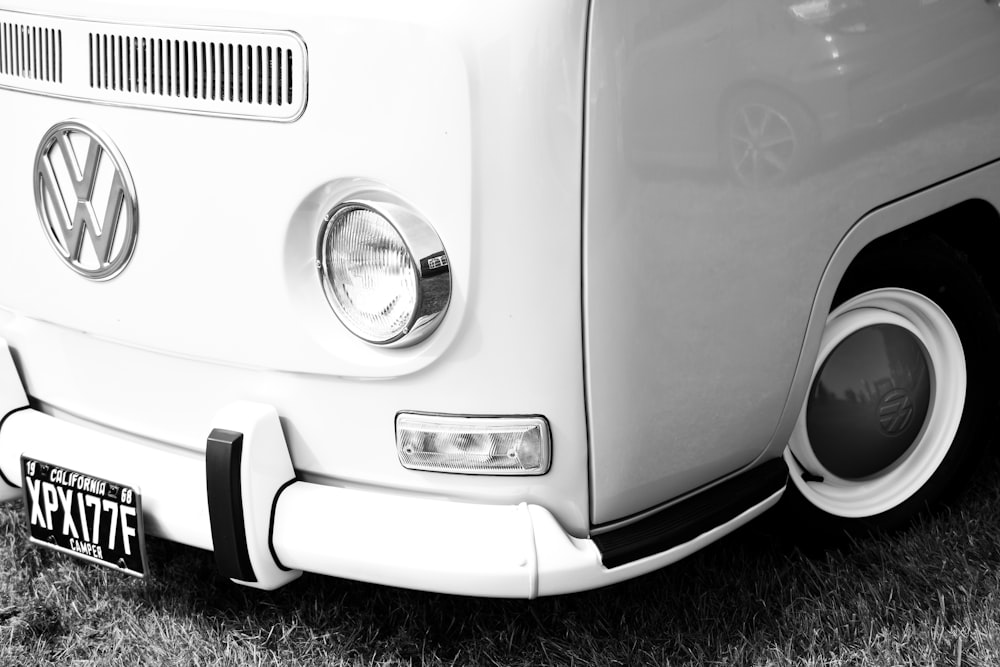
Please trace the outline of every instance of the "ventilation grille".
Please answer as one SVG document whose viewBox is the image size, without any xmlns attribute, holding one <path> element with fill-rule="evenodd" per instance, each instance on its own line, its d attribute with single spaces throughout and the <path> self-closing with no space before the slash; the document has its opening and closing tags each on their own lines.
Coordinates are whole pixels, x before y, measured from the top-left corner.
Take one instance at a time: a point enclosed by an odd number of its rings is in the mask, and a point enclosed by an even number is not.
<svg viewBox="0 0 1000 667">
<path fill-rule="evenodd" d="M 160 111 L 278 122 L 295 122 L 306 110 L 308 92 L 308 49 L 299 35 L 291 30 L 223 28 L 205 26 L 143 25 L 43 15 L 0 9 L 0 89 L 123 107 L 150 109 Z"/>
<path fill-rule="evenodd" d="M 95 33 L 89 33 L 90 88 L 138 94 L 255 105 L 280 106 L 293 104 L 297 87 L 295 51 L 278 46 L 152 38 Z"/>
<path fill-rule="evenodd" d="M 4 75 L 38 81 L 58 83 L 62 82 L 62 30 L 0 21 L 0 75 Z"/>
</svg>

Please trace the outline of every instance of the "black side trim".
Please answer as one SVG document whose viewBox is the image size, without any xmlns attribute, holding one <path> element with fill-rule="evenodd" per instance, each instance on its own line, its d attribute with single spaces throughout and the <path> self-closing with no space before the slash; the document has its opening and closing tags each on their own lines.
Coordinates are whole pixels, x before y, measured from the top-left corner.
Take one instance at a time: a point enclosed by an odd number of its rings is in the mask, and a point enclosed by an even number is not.
<svg viewBox="0 0 1000 667">
<path fill-rule="evenodd" d="M 613 568 L 669 549 L 692 540 L 704 533 L 731 520 L 751 507 L 760 503 L 784 487 L 788 478 L 787 466 L 781 458 L 777 458 L 655 514 L 619 529 L 594 536 L 593 540 L 601 552 L 604 567 Z"/>
<path fill-rule="evenodd" d="M 24 406 L 10 411 L 1 418 L 0 419 L 0 431 L 2 431 L 3 424 L 6 422 L 9 417 L 18 412 L 25 410 L 30 409 L 30 406 Z M 2 468 L 0 468 L 0 479 L 9 486 L 14 488 L 18 488 L 18 485 L 13 482 L 3 473 Z"/>
<path fill-rule="evenodd" d="M 243 437 L 242 433 L 214 428 L 208 438 L 206 450 L 206 476 L 208 503 L 215 558 L 218 571 L 227 578 L 250 582 L 257 582 L 250 559 L 246 537 L 241 487 L 241 460 Z"/>
<path fill-rule="evenodd" d="M 276 492 L 272 504 L 269 521 L 268 542 L 269 549 L 274 562 L 280 570 L 288 572 L 292 570 L 281 563 L 274 548 L 273 541 L 273 531 L 277 505 L 281 494 L 284 490 L 297 481 L 295 477 L 284 483 Z"/>
</svg>

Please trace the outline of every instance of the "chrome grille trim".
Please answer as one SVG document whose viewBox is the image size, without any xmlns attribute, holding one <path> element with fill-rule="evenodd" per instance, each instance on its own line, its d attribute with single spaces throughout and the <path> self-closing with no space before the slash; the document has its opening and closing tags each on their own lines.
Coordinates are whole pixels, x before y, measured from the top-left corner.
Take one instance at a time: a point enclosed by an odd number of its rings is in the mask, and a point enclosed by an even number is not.
<svg viewBox="0 0 1000 667">
<path fill-rule="evenodd" d="M 0 87 L 96 103 L 188 113 L 285 122 L 297 120 L 304 111 L 307 99 L 307 48 L 299 36 L 293 32 L 169 26 L 134 25 L 27 14 L 0 10 Z"/>
</svg>

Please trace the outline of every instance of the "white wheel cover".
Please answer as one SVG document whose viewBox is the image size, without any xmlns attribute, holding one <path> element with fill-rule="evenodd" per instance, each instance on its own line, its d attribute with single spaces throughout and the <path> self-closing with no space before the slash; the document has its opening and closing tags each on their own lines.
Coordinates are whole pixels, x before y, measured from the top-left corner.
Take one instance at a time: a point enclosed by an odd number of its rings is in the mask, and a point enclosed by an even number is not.
<svg viewBox="0 0 1000 667">
<path fill-rule="evenodd" d="M 890 468 L 864 480 L 849 480 L 838 477 L 825 468 L 813 454 L 806 427 L 806 400 L 803 405 L 785 453 L 792 480 L 798 490 L 809 502 L 829 514 L 849 518 L 873 516 L 897 507 L 919 490 L 940 466 L 955 438 L 964 408 L 967 380 L 965 357 L 959 336 L 949 318 L 937 304 L 922 294 L 900 288 L 884 288 L 861 294 L 838 307 L 828 318 L 810 383 L 810 388 L 823 363 L 840 342 L 855 332 L 874 325 L 887 324 L 902 327 L 915 336 L 925 348 L 932 381 L 930 402 L 924 425 L 906 454 Z"/>
</svg>

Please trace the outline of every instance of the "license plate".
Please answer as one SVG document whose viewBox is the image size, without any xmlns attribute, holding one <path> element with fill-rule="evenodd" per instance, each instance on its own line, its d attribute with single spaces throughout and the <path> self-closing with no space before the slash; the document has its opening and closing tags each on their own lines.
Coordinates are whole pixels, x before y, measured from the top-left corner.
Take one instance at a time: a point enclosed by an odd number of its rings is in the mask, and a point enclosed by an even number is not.
<svg viewBox="0 0 1000 667">
<path fill-rule="evenodd" d="M 147 570 L 140 495 L 135 488 L 34 459 L 22 456 L 22 480 L 31 542 L 93 562 L 121 570 L 133 576 L 143 577 Z"/>
</svg>

